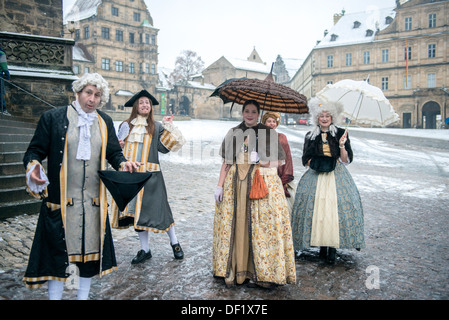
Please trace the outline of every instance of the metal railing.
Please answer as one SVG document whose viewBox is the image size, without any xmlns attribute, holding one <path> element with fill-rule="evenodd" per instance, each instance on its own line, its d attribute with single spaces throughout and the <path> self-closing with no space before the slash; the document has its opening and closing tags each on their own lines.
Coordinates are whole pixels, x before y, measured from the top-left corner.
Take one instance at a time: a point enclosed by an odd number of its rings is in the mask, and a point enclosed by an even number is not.
<svg viewBox="0 0 449 320">
<path fill-rule="evenodd" d="M 13 82 L 14 81 L 3 79 L 0 75 L 1 89 L 1 102 L 2 106 L 5 106 L 5 110 L 6 110 L 5 99 L 5 91 L 4 82 L 5 82 L 18 89 L 22 91 L 36 99 L 40 101 L 53 108 L 57 108 L 57 107 L 44 100 L 30 92 L 22 88 Z"/>
</svg>

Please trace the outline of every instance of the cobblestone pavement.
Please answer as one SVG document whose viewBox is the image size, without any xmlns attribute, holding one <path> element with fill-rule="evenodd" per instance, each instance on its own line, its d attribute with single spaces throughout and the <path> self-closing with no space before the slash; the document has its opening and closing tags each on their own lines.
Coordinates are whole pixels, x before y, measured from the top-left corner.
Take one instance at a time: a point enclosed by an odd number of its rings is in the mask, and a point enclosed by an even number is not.
<svg viewBox="0 0 449 320">
<path fill-rule="evenodd" d="M 89 299 L 100 300 L 251 300 L 353 300 L 388 300 L 427 299 L 444 300 L 449 298 L 449 245 L 447 236 L 448 224 L 447 208 L 448 200 L 448 180 L 446 174 L 446 189 L 441 196 L 425 199 L 415 196 L 366 187 L 360 189 L 365 215 L 366 249 L 359 252 L 354 250 L 338 250 L 336 263 L 333 267 L 322 263 L 318 258 L 318 250 L 312 249 L 302 252 L 296 259 L 297 283 L 268 290 L 248 285 L 226 288 L 221 280 L 212 277 L 212 229 L 214 210 L 213 194 L 218 177 L 218 168 L 204 168 L 200 165 L 181 164 L 168 161 L 161 163 L 176 224 L 176 233 L 185 253 L 184 260 L 174 260 L 167 234 L 150 234 L 150 245 L 153 255 L 151 259 L 140 265 L 131 265 L 130 262 L 139 249 L 139 240 L 134 230 L 113 230 L 118 266 L 118 270 L 100 279 L 94 277 Z M 25 289 L 22 281 L 38 215 L 24 215 L 0 221 L 0 300 L 47 300 L 47 286 L 34 290 Z M 398 175 L 399 179 L 406 176 L 409 182 L 427 181 L 429 188 L 439 176 L 427 174 L 406 174 L 393 169 L 378 168 L 374 166 L 368 169 L 380 175 Z M 368 168 L 359 166 L 354 163 L 349 168 L 357 183 L 362 183 Z M 299 180 L 303 169 L 296 158 L 295 163 L 295 181 Z M 77 291 L 66 289 L 62 299 L 74 299 Z M 291 148 L 301 150 L 302 146 L 298 143 L 291 143 Z"/>
</svg>

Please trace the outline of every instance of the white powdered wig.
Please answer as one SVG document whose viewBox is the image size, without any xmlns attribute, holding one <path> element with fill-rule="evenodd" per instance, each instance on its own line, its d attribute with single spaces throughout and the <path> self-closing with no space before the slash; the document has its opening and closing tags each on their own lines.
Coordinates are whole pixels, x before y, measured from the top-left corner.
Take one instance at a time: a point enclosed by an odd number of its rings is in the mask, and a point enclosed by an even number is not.
<svg viewBox="0 0 449 320">
<path fill-rule="evenodd" d="M 318 119 L 319 115 L 323 112 L 328 112 L 332 117 L 332 122 L 335 124 L 339 124 L 342 119 L 341 115 L 343 111 L 343 106 L 340 102 L 328 101 L 321 99 L 317 97 L 314 97 L 309 100 L 308 104 L 310 113 L 312 117 L 312 121 L 314 125 L 318 125 Z"/>
<path fill-rule="evenodd" d="M 73 92 L 78 93 L 82 91 L 85 86 L 90 85 L 96 86 L 98 90 L 102 92 L 100 107 L 104 106 L 109 100 L 109 92 L 108 83 L 100 74 L 96 73 L 86 73 L 81 77 L 77 80 L 73 82 L 72 86 Z"/>
<path fill-rule="evenodd" d="M 329 127 L 329 130 L 332 135 L 335 136 L 337 131 L 335 125 L 340 123 L 342 119 L 341 115 L 343 111 L 343 106 L 340 102 L 328 101 L 321 99 L 317 97 L 313 97 L 308 101 L 309 113 L 311 114 L 311 118 L 312 122 L 315 127 L 315 130 L 312 130 L 312 134 L 311 139 L 313 140 L 320 132 L 319 124 L 318 119 L 321 113 L 327 112 L 331 115 L 332 119 L 332 123 Z"/>
</svg>

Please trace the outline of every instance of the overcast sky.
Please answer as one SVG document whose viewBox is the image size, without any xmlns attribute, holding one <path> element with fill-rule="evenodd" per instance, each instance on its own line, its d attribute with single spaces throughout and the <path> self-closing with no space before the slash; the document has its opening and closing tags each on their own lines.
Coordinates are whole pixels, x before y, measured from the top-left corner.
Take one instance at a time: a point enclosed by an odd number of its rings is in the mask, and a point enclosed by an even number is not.
<svg viewBox="0 0 449 320">
<path fill-rule="evenodd" d="M 145 0 L 154 23 L 154 27 L 159 28 L 158 37 L 159 67 L 174 68 L 175 60 L 183 50 L 191 50 L 196 52 L 208 66 L 222 56 L 234 58 L 247 59 L 254 46 L 263 60 L 269 64 L 275 61 L 278 53 L 285 59 L 305 59 L 313 48 L 317 40 L 322 40 L 324 30 L 332 27 L 334 13 L 340 13 L 343 9 L 348 13 L 367 11 L 374 15 L 377 8 L 395 7 L 395 0 L 259 0 Z M 76 0 L 63 0 L 65 12 Z"/>
</svg>

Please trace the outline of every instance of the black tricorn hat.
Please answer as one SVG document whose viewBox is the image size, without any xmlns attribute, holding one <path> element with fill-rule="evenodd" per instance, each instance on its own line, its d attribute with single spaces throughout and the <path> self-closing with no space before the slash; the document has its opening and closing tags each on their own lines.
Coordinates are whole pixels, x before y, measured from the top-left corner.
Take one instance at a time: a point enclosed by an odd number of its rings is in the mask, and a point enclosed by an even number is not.
<svg viewBox="0 0 449 320">
<path fill-rule="evenodd" d="M 150 179 L 152 174 L 149 172 L 136 172 L 132 173 L 125 171 L 102 170 L 98 171 L 100 179 L 101 179 L 115 201 L 120 211 L 124 211 L 129 202 L 133 199 L 144 186 L 146 182 Z"/>
<path fill-rule="evenodd" d="M 159 103 L 154 96 L 149 93 L 148 91 L 144 90 L 143 90 L 138 93 L 135 94 L 131 99 L 126 102 L 124 106 L 127 107 L 131 107 L 133 106 L 135 101 L 136 101 L 141 97 L 148 97 L 150 100 L 153 106 L 156 105 L 160 104 Z"/>
</svg>

